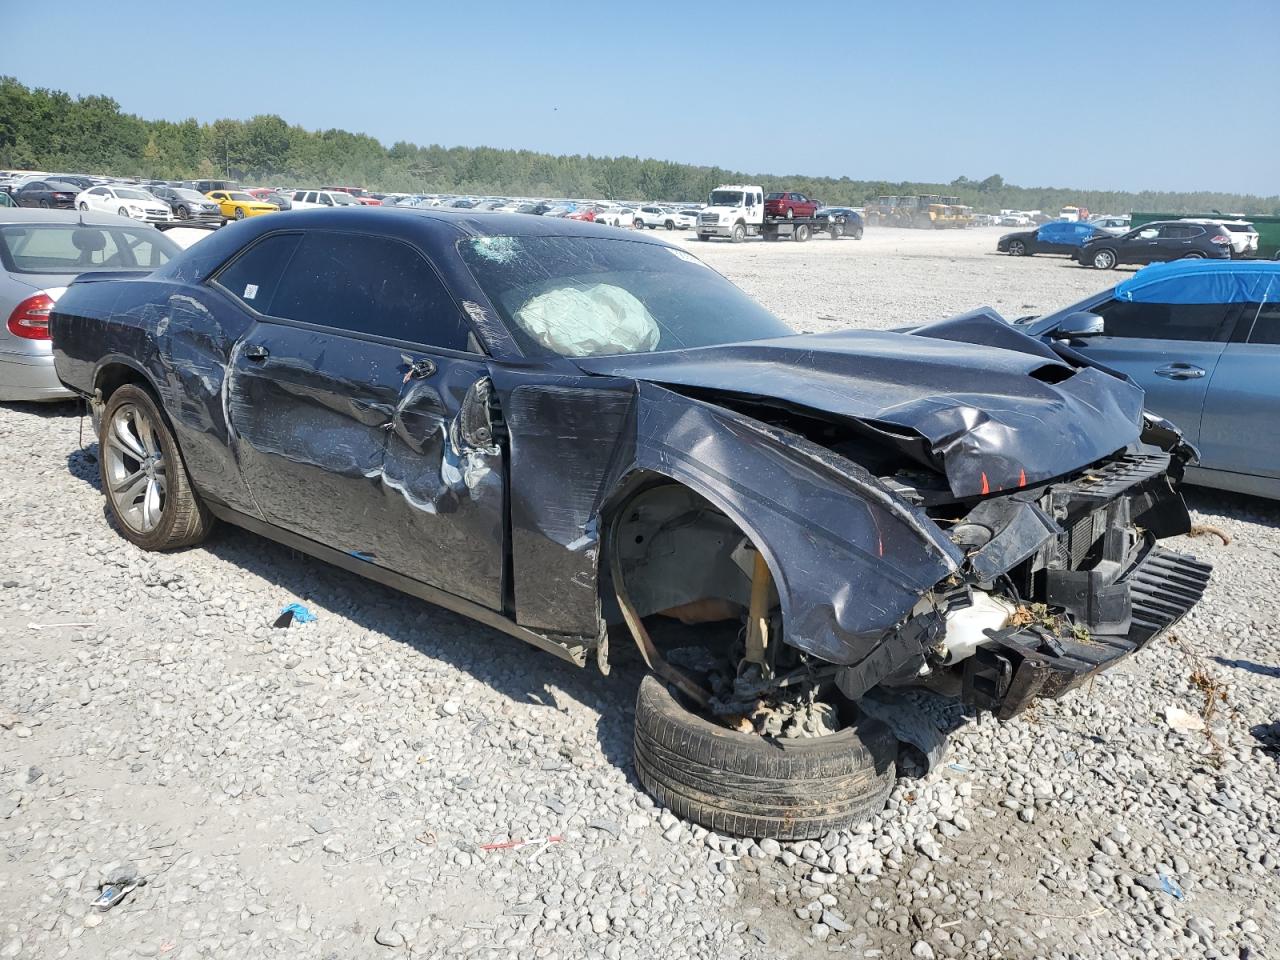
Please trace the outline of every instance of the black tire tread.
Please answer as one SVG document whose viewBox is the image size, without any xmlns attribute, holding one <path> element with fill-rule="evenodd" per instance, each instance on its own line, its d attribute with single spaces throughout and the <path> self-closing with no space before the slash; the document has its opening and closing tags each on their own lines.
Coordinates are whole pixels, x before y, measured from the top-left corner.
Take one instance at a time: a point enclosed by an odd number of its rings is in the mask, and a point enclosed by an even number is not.
<svg viewBox="0 0 1280 960">
<path fill-rule="evenodd" d="M 809 838 L 859 825 L 881 810 L 895 780 L 896 740 L 886 726 L 866 718 L 832 736 L 813 739 L 776 740 L 721 728 L 684 709 L 659 680 L 646 675 L 637 696 L 634 749 L 637 773 L 646 789 L 673 813 L 724 835 L 788 840 Z"/>
</svg>

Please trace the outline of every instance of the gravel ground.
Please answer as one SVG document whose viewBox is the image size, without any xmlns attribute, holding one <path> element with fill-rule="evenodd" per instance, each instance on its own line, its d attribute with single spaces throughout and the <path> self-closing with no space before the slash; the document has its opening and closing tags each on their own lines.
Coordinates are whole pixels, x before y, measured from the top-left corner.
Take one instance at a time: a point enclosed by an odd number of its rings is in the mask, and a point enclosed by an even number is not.
<svg viewBox="0 0 1280 960">
<path fill-rule="evenodd" d="M 1280 506 L 1264 501 L 1191 492 L 1196 517 L 1232 538 L 1202 536 L 1178 545 L 1218 565 L 1207 598 L 1170 638 L 1062 701 L 1044 704 L 1009 724 L 959 717 L 948 758 L 931 776 L 902 779 L 885 813 L 857 831 L 800 844 L 727 840 L 679 822 L 641 792 L 630 763 L 631 705 L 641 672 L 634 657 L 606 680 L 444 612 L 225 527 L 202 548 L 169 555 L 142 554 L 110 530 L 73 407 L 0 404 L 0 523 L 0 958 L 114 957 L 767 957 L 833 954 L 852 957 L 1261 957 L 1280 937 L 1273 906 L 1280 901 L 1280 670 L 1275 653 L 1280 623 Z M 906 325 L 990 302 L 1010 316 L 1062 306 L 1116 279 L 1050 258 L 1017 261 L 990 255 L 997 231 L 939 234 L 884 230 L 857 241 L 731 245 L 682 241 L 801 329 Z M 88 909 L 101 881 L 124 869 L 149 881 L 108 914 Z M 1208 691 L 1217 695 L 1206 730 L 1179 732 L 1166 722 L 1166 707 L 1202 715 Z M 317 622 L 273 630 L 275 614 L 293 600 L 313 609 Z M 483 843 L 552 836 L 560 842 L 486 852 Z"/>
</svg>

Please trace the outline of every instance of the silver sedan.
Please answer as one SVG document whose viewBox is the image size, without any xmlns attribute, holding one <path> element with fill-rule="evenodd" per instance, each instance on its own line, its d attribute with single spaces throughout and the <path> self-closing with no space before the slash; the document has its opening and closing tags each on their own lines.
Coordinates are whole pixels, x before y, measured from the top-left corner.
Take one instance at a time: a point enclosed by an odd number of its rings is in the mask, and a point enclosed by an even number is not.
<svg viewBox="0 0 1280 960">
<path fill-rule="evenodd" d="M 92 271 L 153 270 L 181 251 L 180 247 L 153 227 L 111 214 L 55 210 L 0 207 L 0 315 L 7 321 L 0 331 L 0 401 L 55 401 L 73 397 L 55 374 L 47 319 L 57 299 L 76 276 Z"/>
<path fill-rule="evenodd" d="M 1200 463 L 1187 468 L 1187 482 L 1280 500 L 1280 263 L 1252 260 L 1208 261 L 1172 261 L 1147 267 L 1116 286 L 1049 316 L 1016 321 L 1027 332 L 1063 343 L 1097 363 L 1128 375 L 1146 391 L 1146 408 L 1174 423 L 1200 452 Z"/>
</svg>

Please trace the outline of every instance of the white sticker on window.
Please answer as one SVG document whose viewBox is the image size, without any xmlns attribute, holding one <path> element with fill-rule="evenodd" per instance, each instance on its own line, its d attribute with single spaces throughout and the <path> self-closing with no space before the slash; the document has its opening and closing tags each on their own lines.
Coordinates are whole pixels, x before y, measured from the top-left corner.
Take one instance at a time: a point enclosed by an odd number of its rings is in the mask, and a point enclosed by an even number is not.
<svg viewBox="0 0 1280 960">
<path fill-rule="evenodd" d="M 247 284 L 245 288 L 243 298 L 250 301 L 256 297 L 258 290 L 258 286 L 254 284 Z"/>
</svg>

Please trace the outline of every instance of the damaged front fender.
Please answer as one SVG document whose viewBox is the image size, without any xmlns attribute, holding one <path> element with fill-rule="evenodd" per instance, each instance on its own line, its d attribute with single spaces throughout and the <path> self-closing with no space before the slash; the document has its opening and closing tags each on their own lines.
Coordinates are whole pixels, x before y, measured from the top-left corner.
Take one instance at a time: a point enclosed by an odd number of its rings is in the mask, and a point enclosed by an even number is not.
<svg viewBox="0 0 1280 960">
<path fill-rule="evenodd" d="M 773 574 L 789 644 L 837 665 L 855 664 L 873 654 L 885 636 L 934 584 L 956 570 L 964 557 L 927 516 L 888 490 L 861 467 L 799 436 L 710 403 L 695 400 L 651 384 L 640 383 L 637 397 L 635 449 L 631 468 L 668 476 L 698 492 L 733 520 L 763 553 Z"/>
</svg>

